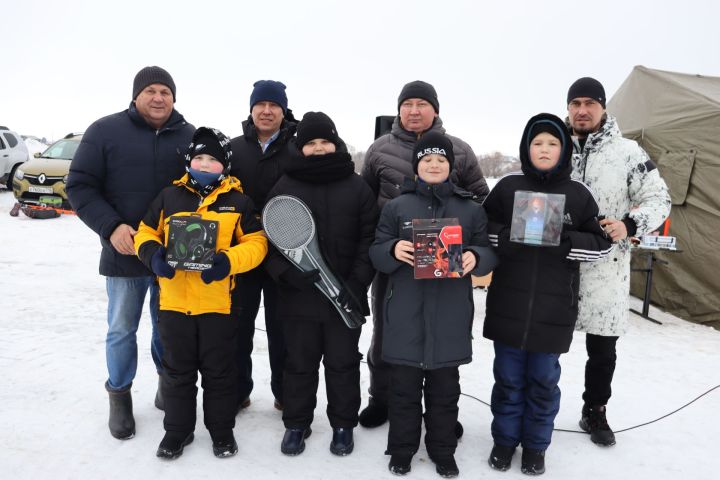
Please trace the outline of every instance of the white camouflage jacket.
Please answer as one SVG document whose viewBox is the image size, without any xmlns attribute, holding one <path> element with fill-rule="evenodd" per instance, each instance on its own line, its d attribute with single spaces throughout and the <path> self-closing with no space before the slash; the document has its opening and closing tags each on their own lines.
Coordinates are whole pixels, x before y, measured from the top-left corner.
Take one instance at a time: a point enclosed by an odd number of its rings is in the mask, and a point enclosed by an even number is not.
<svg viewBox="0 0 720 480">
<path fill-rule="evenodd" d="M 614 117 L 607 114 L 607 119 L 599 131 L 589 135 L 583 149 L 574 136 L 573 170 L 571 178 L 584 182 L 594 192 L 601 216 L 622 219 L 628 215 L 637 225 L 636 237 L 657 229 L 669 215 L 671 203 L 667 187 L 655 165 L 642 148 L 634 141 L 623 138 Z M 608 336 L 618 336 L 626 333 L 629 317 L 630 252 L 628 239 L 619 242 L 611 254 L 603 261 L 580 264 L 580 281 L 579 312 L 576 329 L 597 335 Z"/>
</svg>

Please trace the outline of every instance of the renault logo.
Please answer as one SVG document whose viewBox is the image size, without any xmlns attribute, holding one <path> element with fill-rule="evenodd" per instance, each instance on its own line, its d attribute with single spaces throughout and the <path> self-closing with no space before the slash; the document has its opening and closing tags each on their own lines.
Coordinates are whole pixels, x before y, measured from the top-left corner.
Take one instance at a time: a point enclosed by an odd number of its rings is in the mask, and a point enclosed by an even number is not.
<svg viewBox="0 0 720 480">
<path fill-rule="evenodd" d="M 46 180 L 46 177 L 44 173 L 41 173 L 38 177 L 38 181 L 40 184 L 44 184 Z"/>
</svg>

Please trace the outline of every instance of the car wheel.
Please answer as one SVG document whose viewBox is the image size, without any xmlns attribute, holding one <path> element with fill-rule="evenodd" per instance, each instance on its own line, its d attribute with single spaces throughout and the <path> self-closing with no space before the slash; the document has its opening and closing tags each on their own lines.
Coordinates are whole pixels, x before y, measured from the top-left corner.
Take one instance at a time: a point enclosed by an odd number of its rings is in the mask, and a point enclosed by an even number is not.
<svg viewBox="0 0 720 480">
<path fill-rule="evenodd" d="M 12 167 L 10 171 L 6 182 L 6 189 L 12 191 L 12 185 L 14 176 L 19 164 L 17 164 Z"/>
</svg>

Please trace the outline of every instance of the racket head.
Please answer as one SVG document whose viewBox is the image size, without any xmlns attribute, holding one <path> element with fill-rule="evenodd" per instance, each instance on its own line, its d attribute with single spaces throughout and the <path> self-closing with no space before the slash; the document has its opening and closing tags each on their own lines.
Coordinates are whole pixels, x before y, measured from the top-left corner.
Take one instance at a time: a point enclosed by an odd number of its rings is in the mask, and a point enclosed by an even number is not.
<svg viewBox="0 0 720 480">
<path fill-rule="evenodd" d="M 311 212 L 305 203 L 297 197 L 290 195 L 278 195 L 269 200 L 263 209 L 261 217 L 262 224 L 268 238 L 279 250 L 294 250 L 306 247 L 315 236 L 315 223 Z"/>
</svg>

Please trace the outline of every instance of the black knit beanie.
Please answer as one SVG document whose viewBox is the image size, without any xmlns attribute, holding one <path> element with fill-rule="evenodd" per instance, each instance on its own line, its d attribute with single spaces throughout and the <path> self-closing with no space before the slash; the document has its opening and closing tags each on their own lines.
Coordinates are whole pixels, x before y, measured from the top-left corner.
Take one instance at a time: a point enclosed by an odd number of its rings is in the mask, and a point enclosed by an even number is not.
<svg viewBox="0 0 720 480">
<path fill-rule="evenodd" d="M 410 98 L 420 98 L 429 102 L 433 107 L 436 114 L 439 114 L 439 100 L 435 88 L 430 84 L 423 81 L 418 80 L 405 84 L 398 98 L 398 111 L 399 111 L 401 104 L 406 100 Z"/>
<path fill-rule="evenodd" d="M 573 100 L 580 97 L 587 97 L 595 100 L 599 102 L 604 109 L 606 106 L 606 100 L 604 87 L 600 82 L 593 78 L 589 77 L 582 77 L 574 82 L 569 88 L 567 96 L 567 105 Z"/>
<path fill-rule="evenodd" d="M 322 112 L 306 112 L 297 126 L 297 137 L 296 144 L 301 150 L 304 145 L 310 141 L 318 138 L 327 140 L 338 146 L 340 140 L 334 123 L 331 118 Z"/>
<path fill-rule="evenodd" d="M 196 156 L 202 154 L 210 155 L 222 163 L 226 171 L 229 169 L 232 152 L 230 148 L 230 139 L 217 129 L 206 127 L 199 127 L 194 134 L 186 158 L 188 163 Z"/>
<path fill-rule="evenodd" d="M 167 71 L 160 67 L 156 66 L 148 66 L 140 70 L 135 76 L 133 84 L 133 100 L 149 85 L 157 83 L 165 85 L 171 90 L 173 97 L 173 104 L 176 100 L 176 87 L 172 77 Z"/>
<path fill-rule="evenodd" d="M 417 174 L 419 161 L 425 156 L 431 154 L 438 154 L 444 156 L 448 161 L 451 172 L 454 166 L 454 155 L 453 146 L 449 138 L 445 135 L 438 132 L 430 131 L 422 136 L 415 145 L 413 152 L 412 164 L 414 173 Z"/>
<path fill-rule="evenodd" d="M 282 83 L 278 81 L 268 80 L 260 80 L 254 83 L 254 88 L 250 97 L 250 110 L 252 111 L 253 106 L 257 103 L 263 101 L 270 101 L 279 105 L 285 114 L 287 111 L 288 105 L 288 101 L 285 90 L 286 86 Z"/>
</svg>

